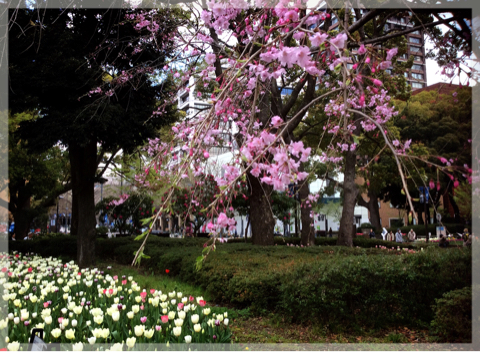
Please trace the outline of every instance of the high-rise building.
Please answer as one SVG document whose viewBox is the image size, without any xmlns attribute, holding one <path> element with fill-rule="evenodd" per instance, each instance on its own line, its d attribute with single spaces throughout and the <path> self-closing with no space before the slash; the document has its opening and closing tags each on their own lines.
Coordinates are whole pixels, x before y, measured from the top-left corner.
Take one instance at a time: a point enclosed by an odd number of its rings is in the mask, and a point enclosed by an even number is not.
<svg viewBox="0 0 480 352">
<path fill-rule="evenodd" d="M 412 67 L 405 72 L 404 74 L 408 84 L 412 87 L 412 90 L 420 89 L 426 87 L 427 78 L 426 73 L 425 44 L 423 31 L 419 30 L 415 30 L 405 35 L 407 42 L 407 52 L 397 58 L 398 61 L 403 62 L 407 61 L 412 55 L 414 60 Z M 392 16 L 386 20 L 384 27 L 384 32 L 393 31 L 403 31 L 413 27 L 409 16 L 401 17 Z M 332 15 L 329 30 L 334 30 L 340 25 L 335 15 Z M 368 13 L 369 9 L 362 9 L 360 11 L 362 15 Z M 387 69 L 386 72 L 391 73 L 391 69 Z"/>
</svg>

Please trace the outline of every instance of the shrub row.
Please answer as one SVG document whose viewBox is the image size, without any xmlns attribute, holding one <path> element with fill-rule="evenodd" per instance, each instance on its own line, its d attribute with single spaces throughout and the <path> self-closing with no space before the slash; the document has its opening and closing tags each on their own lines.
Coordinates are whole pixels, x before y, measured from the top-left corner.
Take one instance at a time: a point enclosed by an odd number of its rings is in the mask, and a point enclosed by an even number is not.
<svg viewBox="0 0 480 352">
<path fill-rule="evenodd" d="M 215 301 L 232 303 L 240 308 L 247 307 L 258 313 L 275 312 L 292 321 L 309 321 L 321 323 L 330 328 L 360 326 L 380 327 L 421 322 L 428 324 L 433 318 L 432 304 L 446 292 L 471 285 L 471 250 L 467 248 L 442 249 L 432 246 L 413 254 L 402 254 L 398 251 L 389 251 L 373 248 L 349 248 L 324 245 L 304 248 L 282 246 L 262 247 L 244 243 L 233 243 L 219 244 L 215 252 L 211 253 L 200 272 L 194 270 L 195 260 L 201 253 L 205 239 L 192 238 L 186 239 L 152 238 L 144 252 L 152 258 L 142 261 L 142 266 L 154 271 L 163 273 L 167 269 L 174 276 L 185 282 L 205 288 Z M 58 248 L 62 248 L 62 255 L 74 257 L 75 238 L 66 236 L 52 240 L 24 241 L 13 242 L 10 249 L 25 252 L 35 252 L 45 256 L 58 256 Z M 97 240 L 96 251 L 98 257 L 114 260 L 122 264 L 129 264 L 140 244 L 129 238 Z M 377 240 L 356 239 L 355 243 L 365 247 L 374 246 Z M 335 239 L 321 238 L 323 244 Z"/>
</svg>

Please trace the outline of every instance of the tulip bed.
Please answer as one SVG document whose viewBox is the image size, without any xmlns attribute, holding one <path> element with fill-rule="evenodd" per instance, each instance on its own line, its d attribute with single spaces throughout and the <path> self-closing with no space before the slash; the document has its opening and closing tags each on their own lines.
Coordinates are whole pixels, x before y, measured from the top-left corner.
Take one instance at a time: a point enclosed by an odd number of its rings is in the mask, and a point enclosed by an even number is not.
<svg viewBox="0 0 480 352">
<path fill-rule="evenodd" d="M 73 343 L 74 349 L 81 350 L 84 344 L 106 343 L 117 344 L 117 349 L 124 344 L 132 349 L 137 344 L 182 343 L 229 343 L 231 335 L 228 325 L 227 313 L 215 315 L 206 305 L 202 297 L 195 297 L 184 295 L 180 292 L 170 292 L 166 294 L 158 290 L 142 290 L 132 277 L 119 277 L 109 272 L 100 271 L 96 269 L 79 269 L 75 262 L 64 263 L 55 257 L 44 258 L 32 255 L 15 254 L 11 255 L 3 253 L 0 257 L 0 282 L 3 286 L 3 300 L 8 306 L 8 317 L 0 321 L 0 331 L 9 333 L 5 338 L 10 350 L 17 350 L 20 343 L 27 343 L 32 328 L 44 328 L 44 340 L 48 343 Z"/>
</svg>

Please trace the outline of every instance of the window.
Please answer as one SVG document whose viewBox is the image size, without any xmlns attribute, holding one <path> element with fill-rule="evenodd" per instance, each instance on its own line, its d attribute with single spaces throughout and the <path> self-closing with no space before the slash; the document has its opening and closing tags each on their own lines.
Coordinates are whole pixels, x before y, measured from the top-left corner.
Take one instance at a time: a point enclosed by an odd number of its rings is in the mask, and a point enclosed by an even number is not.
<svg viewBox="0 0 480 352">
<path fill-rule="evenodd" d="M 360 225 L 361 223 L 361 215 L 354 215 L 354 220 L 356 225 Z"/>
<path fill-rule="evenodd" d="M 423 67 L 422 65 L 414 64 L 412 66 L 413 71 L 414 70 L 422 70 L 423 72 Z"/>
<path fill-rule="evenodd" d="M 423 80 L 424 79 L 424 75 L 419 73 L 413 73 L 411 74 L 412 78 L 419 79 Z"/>
<path fill-rule="evenodd" d="M 348 63 L 347 62 L 347 67 L 348 69 L 352 69 L 353 65 L 354 64 Z"/>
<path fill-rule="evenodd" d="M 385 72 L 391 75 L 392 73 L 391 69 L 386 69 Z"/>
<path fill-rule="evenodd" d="M 421 83 L 416 82 L 412 82 L 412 88 L 423 88 L 423 84 Z"/>
<path fill-rule="evenodd" d="M 402 227 L 403 225 L 403 219 L 395 218 L 390 218 L 389 221 L 390 223 L 390 227 Z"/>
<path fill-rule="evenodd" d="M 412 37 L 409 37 L 409 42 L 419 44 L 421 43 L 421 39 Z"/>
<path fill-rule="evenodd" d="M 423 61 L 423 58 L 420 56 L 414 56 L 414 60 L 417 61 Z"/>
<path fill-rule="evenodd" d="M 337 23 L 338 21 L 338 20 L 336 17 L 332 19 L 332 25 Z"/>
<path fill-rule="evenodd" d="M 421 47 L 411 46 L 410 47 L 410 51 L 413 52 L 419 52 L 421 51 Z"/>
<path fill-rule="evenodd" d="M 407 79 L 409 76 L 408 72 L 404 72 L 404 75 Z"/>
<path fill-rule="evenodd" d="M 414 31 L 410 33 L 413 34 L 420 35 L 420 31 L 418 30 Z"/>
</svg>

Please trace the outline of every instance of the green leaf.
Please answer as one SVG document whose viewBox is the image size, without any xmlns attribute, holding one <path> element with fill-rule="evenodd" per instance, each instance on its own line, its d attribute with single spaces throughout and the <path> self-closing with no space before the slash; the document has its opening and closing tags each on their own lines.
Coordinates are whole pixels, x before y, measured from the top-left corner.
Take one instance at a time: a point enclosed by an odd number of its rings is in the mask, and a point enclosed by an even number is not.
<svg viewBox="0 0 480 352">
<path fill-rule="evenodd" d="M 147 232 L 143 232 L 143 233 L 137 236 L 137 238 L 136 236 L 134 240 L 137 241 L 141 240 L 142 239 L 146 236 Z"/>
</svg>

